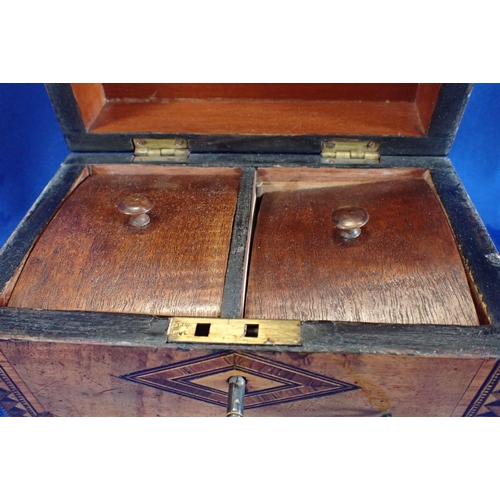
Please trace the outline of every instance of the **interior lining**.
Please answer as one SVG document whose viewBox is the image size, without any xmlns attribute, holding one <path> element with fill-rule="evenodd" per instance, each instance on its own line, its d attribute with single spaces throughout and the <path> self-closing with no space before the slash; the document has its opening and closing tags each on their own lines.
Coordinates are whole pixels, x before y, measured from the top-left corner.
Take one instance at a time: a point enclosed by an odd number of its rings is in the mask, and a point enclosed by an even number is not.
<svg viewBox="0 0 500 500">
<path fill-rule="evenodd" d="M 220 83 L 216 84 L 102 84 L 103 90 L 108 100 L 116 100 L 129 99 L 154 101 L 165 99 L 257 99 L 312 100 L 391 101 L 414 101 L 417 95 L 418 84 L 273 84 L 266 83 L 254 84 L 229 84 Z"/>
<path fill-rule="evenodd" d="M 427 134 L 442 84 L 71 84 L 87 131 L 91 133 L 141 133 L 187 134 L 290 135 L 357 135 L 418 137 Z"/>
</svg>

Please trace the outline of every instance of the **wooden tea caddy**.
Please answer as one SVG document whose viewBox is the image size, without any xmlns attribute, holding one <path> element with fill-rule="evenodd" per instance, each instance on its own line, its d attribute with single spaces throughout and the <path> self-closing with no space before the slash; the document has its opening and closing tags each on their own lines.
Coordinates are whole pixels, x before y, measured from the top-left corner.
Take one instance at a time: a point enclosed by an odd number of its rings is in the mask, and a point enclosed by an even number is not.
<svg viewBox="0 0 500 500">
<path fill-rule="evenodd" d="M 248 416 L 500 416 L 500 257 L 446 155 L 450 148 L 472 87 L 464 84 L 52 84 L 47 87 L 71 153 L 3 249 L 0 258 L 0 406 L 11 416 L 218 416 L 243 413 Z M 367 210 L 370 218 L 357 238 L 346 240 L 331 219 L 335 209 L 354 205 Z M 129 195 L 146 196 L 153 202 L 144 225 L 136 228 L 118 208 Z"/>
</svg>

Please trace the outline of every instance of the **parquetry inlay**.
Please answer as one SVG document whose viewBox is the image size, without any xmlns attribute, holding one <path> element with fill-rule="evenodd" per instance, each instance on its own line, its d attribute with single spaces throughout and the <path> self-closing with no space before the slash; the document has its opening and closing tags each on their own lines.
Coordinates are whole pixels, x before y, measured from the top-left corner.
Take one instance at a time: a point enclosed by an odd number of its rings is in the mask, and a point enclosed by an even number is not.
<svg viewBox="0 0 500 500">
<path fill-rule="evenodd" d="M 211 355 L 169 365 L 161 366 L 124 375 L 120 378 L 215 405 L 227 406 L 227 380 L 231 375 L 240 374 L 247 379 L 247 390 L 245 396 L 245 408 L 249 409 L 306 399 L 326 396 L 359 389 L 354 385 L 249 353 L 225 353 Z"/>
</svg>

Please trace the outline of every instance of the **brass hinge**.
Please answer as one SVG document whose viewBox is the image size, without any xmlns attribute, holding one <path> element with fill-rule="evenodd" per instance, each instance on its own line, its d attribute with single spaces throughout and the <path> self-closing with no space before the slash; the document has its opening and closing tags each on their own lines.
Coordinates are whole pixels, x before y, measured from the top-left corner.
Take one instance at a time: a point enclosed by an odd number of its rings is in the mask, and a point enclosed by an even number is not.
<svg viewBox="0 0 500 500">
<path fill-rule="evenodd" d="M 226 344 L 269 345 L 301 345 L 301 326 L 299 321 L 289 320 L 263 320 L 241 319 L 205 318 L 179 317 L 172 317 L 167 332 L 168 342 L 193 343 Z"/>
<path fill-rule="evenodd" d="M 341 140 L 332 139 L 324 142 L 323 145 L 321 155 L 327 162 L 334 163 L 378 163 L 380 159 L 380 144 L 373 141 Z"/>
<path fill-rule="evenodd" d="M 149 139 L 142 138 L 133 140 L 134 146 L 135 161 L 185 161 L 189 155 L 188 140 L 181 138 L 157 139 Z"/>
</svg>

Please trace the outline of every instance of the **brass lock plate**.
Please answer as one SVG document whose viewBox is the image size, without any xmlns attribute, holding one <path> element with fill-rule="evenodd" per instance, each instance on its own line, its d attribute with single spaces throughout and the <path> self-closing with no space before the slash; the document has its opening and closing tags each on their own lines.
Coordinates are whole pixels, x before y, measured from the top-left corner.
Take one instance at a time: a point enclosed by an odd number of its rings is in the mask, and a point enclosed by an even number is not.
<svg viewBox="0 0 500 500">
<path fill-rule="evenodd" d="M 272 345 L 301 345 L 301 334 L 300 321 L 290 320 L 264 320 L 242 319 L 172 317 L 167 332 L 168 342 L 192 343 L 227 344 Z"/>
</svg>

